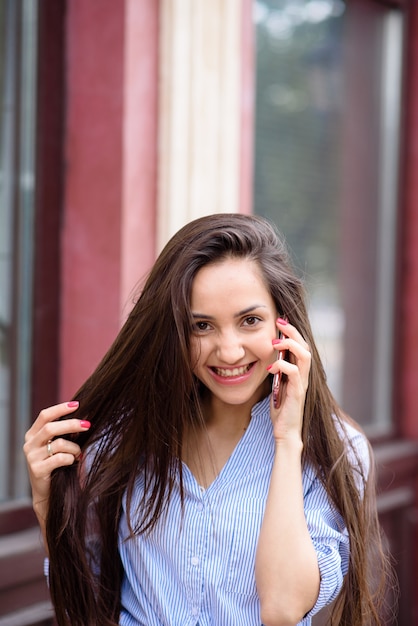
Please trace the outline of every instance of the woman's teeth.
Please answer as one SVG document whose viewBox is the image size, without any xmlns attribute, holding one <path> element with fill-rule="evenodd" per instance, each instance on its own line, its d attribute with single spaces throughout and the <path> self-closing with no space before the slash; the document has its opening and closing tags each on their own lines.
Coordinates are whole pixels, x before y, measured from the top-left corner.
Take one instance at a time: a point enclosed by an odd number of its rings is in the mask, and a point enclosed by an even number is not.
<svg viewBox="0 0 418 626">
<path fill-rule="evenodd" d="M 217 375 L 224 377 L 230 377 L 242 375 L 248 372 L 250 368 L 250 365 L 245 365 L 247 366 L 238 367 L 230 369 L 218 368 L 214 367 L 213 369 Z"/>
</svg>

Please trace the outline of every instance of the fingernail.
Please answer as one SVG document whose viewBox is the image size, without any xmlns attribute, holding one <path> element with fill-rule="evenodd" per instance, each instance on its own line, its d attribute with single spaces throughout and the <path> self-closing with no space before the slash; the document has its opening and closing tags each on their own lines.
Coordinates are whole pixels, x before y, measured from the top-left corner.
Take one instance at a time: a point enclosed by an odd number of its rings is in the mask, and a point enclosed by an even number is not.
<svg viewBox="0 0 418 626">
<path fill-rule="evenodd" d="M 279 344 L 283 342 L 283 339 L 279 338 L 277 338 L 272 340 L 272 344 L 275 345 Z"/>
<path fill-rule="evenodd" d="M 79 404 L 79 402 L 77 401 L 71 401 L 67 403 L 67 406 L 70 408 L 74 408 L 78 406 Z"/>
<path fill-rule="evenodd" d="M 266 369 L 269 370 L 272 368 L 272 364 L 268 365 Z"/>
<path fill-rule="evenodd" d="M 86 429 L 90 428 L 91 424 L 89 421 L 85 420 L 80 420 L 80 425 L 82 428 L 86 428 Z"/>
<path fill-rule="evenodd" d="M 77 461 L 80 462 L 83 460 L 83 453 L 81 452 L 77 458 Z"/>
<path fill-rule="evenodd" d="M 288 324 L 288 320 L 280 317 L 278 318 L 277 318 L 276 322 L 283 325 L 287 325 Z"/>
</svg>

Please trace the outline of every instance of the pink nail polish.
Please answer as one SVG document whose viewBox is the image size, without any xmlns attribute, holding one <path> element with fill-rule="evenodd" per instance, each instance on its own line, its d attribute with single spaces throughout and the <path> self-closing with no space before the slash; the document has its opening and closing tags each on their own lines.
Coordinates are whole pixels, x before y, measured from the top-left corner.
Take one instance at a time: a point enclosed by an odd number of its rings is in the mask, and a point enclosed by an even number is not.
<svg viewBox="0 0 418 626">
<path fill-rule="evenodd" d="M 73 408 L 78 407 L 79 403 L 78 401 L 71 401 L 67 403 L 67 405 L 69 408 Z"/>
<path fill-rule="evenodd" d="M 81 427 L 86 429 L 90 428 L 91 424 L 89 421 L 85 420 L 80 420 L 80 425 Z"/>
<path fill-rule="evenodd" d="M 279 338 L 277 338 L 272 340 L 272 344 L 275 345 L 282 343 L 283 339 Z"/>
<path fill-rule="evenodd" d="M 280 318 L 280 317 L 276 319 L 277 323 L 284 325 L 287 325 L 288 324 L 288 320 L 286 319 Z"/>
<path fill-rule="evenodd" d="M 268 365 L 266 369 L 269 370 L 272 368 L 272 364 Z"/>
</svg>

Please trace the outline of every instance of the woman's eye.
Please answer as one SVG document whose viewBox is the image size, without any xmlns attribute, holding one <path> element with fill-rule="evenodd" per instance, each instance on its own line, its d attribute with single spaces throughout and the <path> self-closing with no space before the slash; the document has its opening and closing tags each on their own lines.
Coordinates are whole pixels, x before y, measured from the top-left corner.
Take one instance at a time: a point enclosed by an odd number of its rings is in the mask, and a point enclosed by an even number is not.
<svg viewBox="0 0 418 626">
<path fill-rule="evenodd" d="M 260 320 L 261 319 L 255 316 L 248 316 L 250 317 L 246 317 L 244 321 L 244 324 L 248 326 L 255 326 Z"/>
<path fill-rule="evenodd" d="M 209 325 L 207 322 L 201 321 L 199 321 L 194 324 L 194 330 L 198 332 L 203 332 L 208 330 L 209 329 Z"/>
</svg>

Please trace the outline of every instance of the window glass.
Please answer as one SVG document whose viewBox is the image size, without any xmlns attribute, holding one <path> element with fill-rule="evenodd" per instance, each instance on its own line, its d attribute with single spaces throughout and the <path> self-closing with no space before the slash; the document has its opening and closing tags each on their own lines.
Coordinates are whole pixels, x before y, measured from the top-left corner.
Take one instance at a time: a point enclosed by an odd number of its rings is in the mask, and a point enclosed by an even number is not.
<svg viewBox="0 0 418 626">
<path fill-rule="evenodd" d="M 0 85 L 2 100 L 0 135 L 1 156 L 0 169 L 0 409 L 0 501 L 24 496 L 27 492 L 27 479 L 21 450 L 24 433 L 30 421 L 32 278 L 34 176 L 34 131 L 36 59 L 36 3 L 29 0 L 0 2 Z"/>
<path fill-rule="evenodd" d="M 332 390 L 344 409 L 375 434 L 391 430 L 391 366 L 396 218 L 402 30 L 402 14 L 376 2 L 346 3 L 341 0 L 256 0 L 253 5 L 256 31 L 256 91 L 254 211 L 271 218 L 285 235 L 308 288 L 311 318 Z"/>
</svg>

